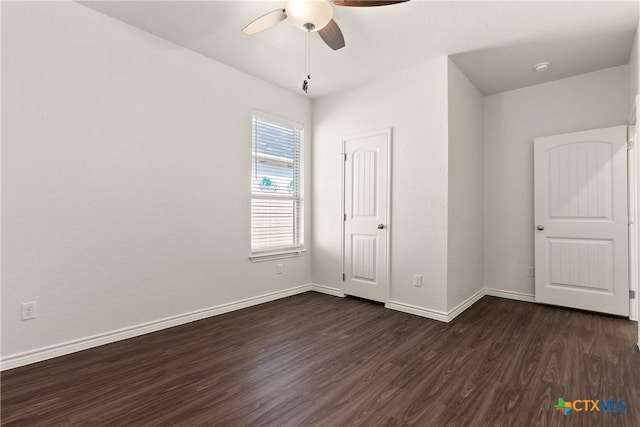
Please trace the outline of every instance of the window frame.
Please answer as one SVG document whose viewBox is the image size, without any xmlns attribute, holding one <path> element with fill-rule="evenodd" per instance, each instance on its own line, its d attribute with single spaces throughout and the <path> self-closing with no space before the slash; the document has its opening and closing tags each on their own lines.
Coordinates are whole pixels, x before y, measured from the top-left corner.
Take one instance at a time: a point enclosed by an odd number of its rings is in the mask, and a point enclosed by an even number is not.
<svg viewBox="0 0 640 427">
<path fill-rule="evenodd" d="M 304 158 L 305 130 L 303 124 L 257 110 L 253 110 L 251 124 L 251 178 L 249 182 L 250 186 L 250 261 L 256 262 L 282 258 L 295 257 L 304 255 L 306 251 L 304 245 Z M 263 120 L 273 125 L 290 129 L 298 133 L 297 140 L 298 164 L 295 168 L 295 155 L 293 169 L 297 171 L 297 178 L 298 186 L 296 194 L 290 195 L 271 193 L 254 193 L 253 188 L 255 165 L 255 157 L 269 157 L 269 154 L 258 156 L 256 150 L 257 142 L 255 120 Z M 253 229 L 253 200 L 292 200 L 297 203 L 297 215 L 294 213 L 293 224 L 294 240 L 297 236 L 297 242 L 292 245 L 276 246 L 254 250 L 253 245 L 254 236 Z"/>
</svg>

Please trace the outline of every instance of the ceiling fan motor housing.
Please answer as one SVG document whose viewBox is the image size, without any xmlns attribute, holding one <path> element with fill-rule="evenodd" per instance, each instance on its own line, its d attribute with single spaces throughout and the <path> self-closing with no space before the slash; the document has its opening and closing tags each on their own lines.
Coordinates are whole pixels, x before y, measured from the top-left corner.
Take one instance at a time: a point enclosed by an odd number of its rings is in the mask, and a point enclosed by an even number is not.
<svg viewBox="0 0 640 427">
<path fill-rule="evenodd" d="M 333 16 L 333 8 L 327 0 L 288 0 L 285 7 L 287 17 L 295 26 L 304 31 L 309 32 L 315 32 L 325 27 L 331 20 Z"/>
</svg>

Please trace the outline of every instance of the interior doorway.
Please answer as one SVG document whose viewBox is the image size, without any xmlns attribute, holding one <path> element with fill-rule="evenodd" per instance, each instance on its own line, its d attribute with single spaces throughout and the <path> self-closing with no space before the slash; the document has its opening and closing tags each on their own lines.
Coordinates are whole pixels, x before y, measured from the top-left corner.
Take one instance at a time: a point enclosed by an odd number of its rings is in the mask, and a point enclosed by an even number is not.
<svg viewBox="0 0 640 427">
<path fill-rule="evenodd" d="M 535 301 L 539 302 L 624 316 L 629 316 L 629 269 L 627 182 L 627 125 L 537 138 L 534 142 L 535 244 Z"/>
<path fill-rule="evenodd" d="M 342 231 L 343 293 L 380 302 L 388 302 L 390 235 L 390 187 L 391 129 L 386 129 L 343 139 L 343 226 Z"/>
</svg>

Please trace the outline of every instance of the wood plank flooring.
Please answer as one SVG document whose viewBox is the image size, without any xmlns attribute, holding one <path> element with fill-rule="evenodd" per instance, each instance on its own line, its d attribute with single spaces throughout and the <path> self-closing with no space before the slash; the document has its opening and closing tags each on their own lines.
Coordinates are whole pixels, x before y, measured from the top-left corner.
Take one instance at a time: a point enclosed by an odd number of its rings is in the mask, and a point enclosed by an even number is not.
<svg viewBox="0 0 640 427">
<path fill-rule="evenodd" d="M 636 346 L 635 323 L 621 318 L 489 297 L 485 297 L 451 323 L 446 324 L 390 310 L 376 304 L 349 298 L 343 299 L 311 292 L 1 373 L 1 425 L 52 426 L 64 425 L 155 426 L 201 425 L 220 426 L 348 426 L 640 426 L 640 352 Z M 552 408 L 560 396 L 566 399 L 625 399 L 625 412 L 569 412 L 566 416 Z"/>
</svg>

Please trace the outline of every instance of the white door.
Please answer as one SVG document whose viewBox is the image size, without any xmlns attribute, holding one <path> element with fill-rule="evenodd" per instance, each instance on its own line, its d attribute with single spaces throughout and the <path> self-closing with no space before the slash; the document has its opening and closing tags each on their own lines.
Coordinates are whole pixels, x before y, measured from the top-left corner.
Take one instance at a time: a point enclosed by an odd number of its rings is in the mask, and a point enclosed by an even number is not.
<svg viewBox="0 0 640 427">
<path fill-rule="evenodd" d="M 390 139 L 391 129 L 345 139 L 343 143 L 345 156 L 344 179 L 344 239 L 343 243 L 344 281 L 344 293 L 351 295 L 382 302 L 387 302 L 388 271 L 389 181 Z"/>
<path fill-rule="evenodd" d="M 609 128 L 538 138 L 534 141 L 535 231 L 535 298 L 538 302 L 625 316 L 629 316 L 627 182 L 627 162 L 626 125 Z"/>
</svg>

